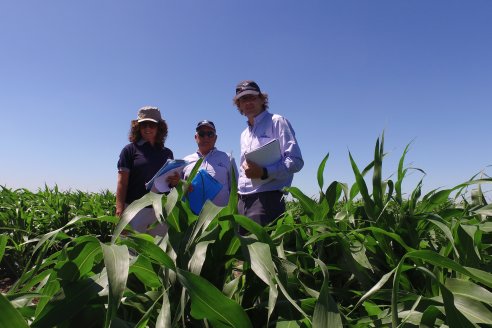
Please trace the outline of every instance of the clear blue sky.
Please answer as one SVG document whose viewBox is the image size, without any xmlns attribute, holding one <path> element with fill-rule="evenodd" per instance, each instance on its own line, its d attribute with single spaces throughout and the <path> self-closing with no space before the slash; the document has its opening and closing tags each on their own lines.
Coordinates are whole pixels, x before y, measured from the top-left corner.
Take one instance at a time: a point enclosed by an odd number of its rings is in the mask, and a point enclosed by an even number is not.
<svg viewBox="0 0 492 328">
<path fill-rule="evenodd" d="M 361 169 L 371 161 L 377 137 L 385 130 L 385 148 L 388 154 L 384 162 L 383 177 L 388 178 L 395 173 L 398 161 L 406 145 L 413 140 L 406 165 L 425 170 L 424 190 L 453 187 L 492 164 L 490 140 L 492 112 L 492 1 L 417 0 L 413 1 L 377 0 L 286 0 L 132 1 L 128 0 L 46 1 L 1 0 L 0 5 L 0 110 L 2 118 L 0 133 L 0 184 L 12 188 L 24 187 L 35 191 L 46 184 L 64 189 L 88 191 L 115 190 L 118 154 L 127 141 L 129 125 L 140 106 L 158 105 L 170 127 L 166 144 L 179 159 L 195 151 L 194 128 L 198 120 L 209 119 L 215 121 L 218 131 L 218 148 L 239 157 L 239 134 L 247 125 L 232 104 L 235 86 L 242 79 L 254 79 L 270 96 L 270 111 L 288 117 L 294 127 L 305 161 L 304 169 L 295 176 L 293 184 L 309 195 L 317 194 L 316 170 L 325 153 L 330 153 L 324 181 L 355 182 L 348 158 L 349 150 Z M 409 192 L 423 175 L 415 171 L 402 188 Z"/>
</svg>

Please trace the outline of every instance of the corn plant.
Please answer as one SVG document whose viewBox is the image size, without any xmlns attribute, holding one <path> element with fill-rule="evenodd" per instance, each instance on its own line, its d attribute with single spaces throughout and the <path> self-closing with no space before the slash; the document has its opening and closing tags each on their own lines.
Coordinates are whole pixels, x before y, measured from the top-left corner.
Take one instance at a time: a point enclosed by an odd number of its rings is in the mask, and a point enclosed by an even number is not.
<svg viewBox="0 0 492 328">
<path fill-rule="evenodd" d="M 355 175 L 355 184 L 332 181 L 326 189 L 323 176 L 329 157 L 325 156 L 318 169 L 319 198 L 311 199 L 294 186 L 285 190 L 294 197 L 284 214 L 269 226 L 263 227 L 236 212 L 237 195 L 234 187 L 228 207 L 220 208 L 207 201 L 199 215 L 194 215 L 184 197 L 187 183 L 180 185 L 166 195 L 150 193 L 130 205 L 119 221 L 113 216 L 108 195 L 92 202 L 79 193 L 74 193 L 69 201 L 45 195 L 44 203 L 55 209 L 50 215 L 58 218 L 51 230 L 9 229 L 6 224 L 0 242 L 0 260 L 11 259 L 14 232 L 29 231 L 22 245 L 30 245 L 23 255 L 28 259 L 21 275 L 7 293 L 0 296 L 0 327 L 322 327 L 483 327 L 492 324 L 491 224 L 492 208 L 482 194 L 481 187 L 492 179 L 471 179 L 451 189 L 434 190 L 422 196 L 422 179 L 407 197 L 402 192 L 402 186 L 409 168 L 405 168 L 406 147 L 399 162 L 395 181 L 383 178 L 384 134 L 376 143 L 373 161 L 360 170 L 351 152 L 348 160 Z M 150 205 L 168 226 L 168 234 L 162 238 L 132 231 L 127 224 L 140 209 Z M 27 200 L 22 207 L 14 194 L 5 191 L 1 214 L 12 220 L 29 220 L 21 224 L 33 227 L 40 216 L 21 214 L 33 212 Z M 115 224 L 108 234 L 100 233 L 100 221 Z M 83 208 L 86 213 L 67 214 L 67 209 Z M 473 189 L 472 198 L 467 196 L 469 187 Z M 239 234 L 239 227 L 248 234 Z"/>
</svg>

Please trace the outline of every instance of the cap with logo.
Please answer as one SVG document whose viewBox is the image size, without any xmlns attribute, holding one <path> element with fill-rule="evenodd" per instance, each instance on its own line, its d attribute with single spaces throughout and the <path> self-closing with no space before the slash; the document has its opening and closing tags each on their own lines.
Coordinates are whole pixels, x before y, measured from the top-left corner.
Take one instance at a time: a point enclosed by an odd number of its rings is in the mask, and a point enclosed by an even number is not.
<svg viewBox="0 0 492 328">
<path fill-rule="evenodd" d="M 137 119 L 139 123 L 145 121 L 149 121 L 157 123 L 161 121 L 162 121 L 161 113 L 157 107 L 147 106 L 146 106 L 139 109 Z"/>
<path fill-rule="evenodd" d="M 261 94 L 261 91 L 257 83 L 251 80 L 247 80 L 240 82 L 236 87 L 236 94 L 234 98 L 235 102 L 236 101 L 243 96 L 248 95 L 257 95 Z"/>
<path fill-rule="evenodd" d="M 210 128 L 216 131 L 215 126 L 213 122 L 208 120 L 203 120 L 197 123 L 196 130 L 197 132 L 200 128 L 205 126 Z"/>
</svg>

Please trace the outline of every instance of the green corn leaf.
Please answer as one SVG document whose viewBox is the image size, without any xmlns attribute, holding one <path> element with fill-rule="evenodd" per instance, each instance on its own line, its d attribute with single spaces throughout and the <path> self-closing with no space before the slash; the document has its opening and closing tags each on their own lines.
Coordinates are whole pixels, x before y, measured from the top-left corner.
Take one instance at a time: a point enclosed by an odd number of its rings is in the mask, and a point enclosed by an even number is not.
<svg viewBox="0 0 492 328">
<path fill-rule="evenodd" d="M 61 288 L 59 280 L 55 270 L 51 269 L 52 270 L 48 270 L 49 274 L 48 279 L 42 291 L 44 297 L 40 298 L 35 311 L 35 318 L 37 319 L 43 311 L 48 304 L 51 298 L 57 293 L 61 291 Z"/>
<path fill-rule="evenodd" d="M 446 322 L 450 328 L 473 328 L 476 326 L 466 318 L 457 308 L 455 304 L 453 295 L 443 284 L 439 283 L 439 285 L 443 300 L 444 304 L 446 318 Z"/>
<path fill-rule="evenodd" d="M 418 199 L 420 198 L 421 194 L 422 182 L 423 184 L 422 178 L 412 192 L 411 196 L 408 202 L 409 202 L 409 214 L 412 215 L 413 215 L 418 203 Z"/>
<path fill-rule="evenodd" d="M 129 257 L 128 248 L 124 245 L 114 245 L 116 244 L 106 245 L 101 243 L 104 257 L 104 262 L 107 272 L 109 284 L 108 309 L 106 315 L 105 328 L 110 327 L 112 319 L 113 319 L 119 306 L 124 291 L 126 287 L 126 282 L 128 277 L 129 267 Z"/>
<path fill-rule="evenodd" d="M 458 263 L 450 259 L 432 251 L 421 250 L 409 252 L 404 255 L 398 264 L 393 282 L 391 307 L 392 315 L 392 323 L 393 327 L 398 327 L 398 304 L 399 282 L 403 268 L 403 264 L 407 258 L 414 258 L 423 260 L 436 266 L 453 270 L 485 284 L 490 287 L 492 274 L 477 270 L 471 270 L 462 266 Z M 464 324 L 461 327 L 469 327 L 470 322 L 461 312 L 457 310 L 454 304 L 454 299 L 452 293 L 444 286 L 439 281 L 441 293 L 442 293 L 446 311 L 446 317 L 453 318 L 447 322 L 450 327 L 460 327 L 458 324 Z M 428 272 L 429 274 L 435 278 L 432 273 Z"/>
<path fill-rule="evenodd" d="M 196 239 L 198 234 L 206 229 L 210 223 L 217 215 L 221 210 L 222 208 L 216 205 L 209 200 L 207 200 L 204 205 L 200 213 L 197 222 L 196 220 L 191 234 L 188 240 L 185 249 L 185 253 L 189 250 L 192 245 L 196 243 Z"/>
<path fill-rule="evenodd" d="M 186 181 L 186 184 L 189 186 L 196 175 L 196 174 L 200 168 L 201 165 L 204 159 L 205 158 L 201 157 L 196 162 Z"/>
<path fill-rule="evenodd" d="M 91 279 L 85 279 L 65 285 L 63 289 L 64 295 L 62 299 L 56 300 L 47 304 L 43 311 L 37 316 L 31 326 L 32 328 L 55 327 L 66 321 L 71 319 L 76 314 L 81 312 L 91 299 L 98 297 L 98 293 L 102 291 L 104 288 Z"/>
<path fill-rule="evenodd" d="M 460 240 L 460 242 L 467 253 L 468 264 L 470 264 L 472 259 L 473 259 L 476 265 L 472 265 L 477 267 L 482 259 L 480 253 L 480 251 L 478 247 L 481 239 L 481 232 L 478 227 L 479 226 L 474 225 L 460 224 L 458 228 L 458 233 Z"/>
<path fill-rule="evenodd" d="M 343 327 L 341 317 L 339 312 L 338 307 L 331 295 L 329 291 L 329 277 L 328 270 L 326 266 L 321 260 L 315 259 L 316 262 L 320 267 L 324 277 L 323 282 L 318 299 L 317 300 L 312 320 L 312 324 L 313 328 L 335 327 Z"/>
<path fill-rule="evenodd" d="M 151 261 L 144 256 L 138 256 L 137 260 L 129 267 L 129 273 L 135 274 L 138 279 L 145 285 L 151 288 L 159 288 L 162 284 L 157 274 L 153 269 Z"/>
<path fill-rule="evenodd" d="M 193 254 L 189 262 L 189 271 L 199 276 L 206 258 L 206 256 L 207 250 L 209 245 L 214 243 L 215 242 L 215 238 L 212 240 L 206 240 L 198 242 L 195 247 L 194 250 Z"/>
<path fill-rule="evenodd" d="M 401 237 L 401 236 L 395 233 L 389 232 L 386 230 L 376 227 L 370 227 L 366 228 L 356 230 L 360 232 L 365 231 L 371 231 L 375 233 L 385 235 L 391 238 L 400 244 L 407 252 L 414 251 L 416 250 L 409 246 L 408 246 Z"/>
<path fill-rule="evenodd" d="M 349 151 L 349 156 L 353 171 L 355 175 L 357 185 L 362 197 L 364 201 L 364 207 L 368 216 L 371 220 L 376 220 L 375 209 L 375 205 L 371 198 L 370 198 L 368 190 L 365 182 L 362 175 L 359 170 L 350 152 Z"/>
<path fill-rule="evenodd" d="M 321 191 L 323 190 L 324 180 L 324 179 L 323 175 L 326 163 L 329 157 L 329 152 L 323 159 L 320 164 L 317 171 L 317 177 L 318 185 Z"/>
<path fill-rule="evenodd" d="M 457 279 L 453 278 L 447 278 L 445 284 L 445 285 L 452 293 L 456 295 L 460 295 L 468 298 L 483 302 L 487 304 L 492 304 L 492 293 L 486 289 L 468 280 Z"/>
<path fill-rule="evenodd" d="M 279 320 L 276 323 L 276 324 L 275 328 L 296 328 L 305 327 L 305 325 L 300 326 L 302 325 L 297 321 L 293 320 L 289 321 Z"/>
<path fill-rule="evenodd" d="M 229 282 L 223 285 L 222 293 L 228 297 L 228 298 L 232 298 L 233 295 L 237 290 L 241 277 L 240 275 Z"/>
<path fill-rule="evenodd" d="M 359 192 L 359 188 L 357 182 L 355 182 L 351 187 L 349 193 L 349 198 L 352 202 Z"/>
<path fill-rule="evenodd" d="M 474 270 L 470 270 L 455 261 L 441 255 L 433 251 L 421 250 L 406 253 L 402 259 L 403 260 L 406 258 L 415 258 L 423 260 L 428 262 L 439 267 L 450 269 L 470 277 L 474 279 L 478 282 L 482 283 L 492 288 L 492 280 L 483 279 L 483 277 L 488 277 L 492 276 L 491 274 L 482 276 L 479 274 L 475 274 Z M 479 272 L 485 273 L 483 271 L 475 270 Z"/>
<path fill-rule="evenodd" d="M 124 211 L 120 220 L 115 228 L 112 238 L 112 242 L 113 244 L 127 225 L 135 216 L 139 211 L 147 206 L 152 205 L 156 214 L 158 218 L 162 215 L 162 207 L 161 200 L 164 194 L 158 194 L 153 192 L 149 192 L 139 199 L 136 200 L 129 205 Z"/>
<path fill-rule="evenodd" d="M 391 277 L 395 271 L 397 269 L 395 268 L 389 272 L 384 275 L 383 276 L 372 288 L 363 295 L 354 307 L 350 312 L 349 314 L 351 313 L 370 297 L 382 288 Z"/>
<path fill-rule="evenodd" d="M 167 290 L 163 290 L 162 303 L 161 309 L 157 318 L 155 328 L 166 328 L 171 327 L 171 314 L 170 303 L 168 295 L 166 291 Z"/>
<path fill-rule="evenodd" d="M 464 268 L 469 272 L 473 274 L 473 275 L 477 280 L 479 282 L 485 285 L 490 288 L 492 288 L 492 273 L 484 271 L 474 268 L 465 266 Z"/>
<path fill-rule="evenodd" d="M 418 296 L 412 307 L 409 311 L 402 311 L 399 313 L 399 317 L 403 319 L 402 320 L 401 326 L 407 323 L 411 323 L 417 325 L 419 324 L 422 316 L 422 312 L 416 311 L 416 309 L 422 299 L 422 296 Z"/>
<path fill-rule="evenodd" d="M 63 230 L 68 227 L 78 222 L 78 221 L 82 219 L 79 217 L 75 217 L 69 221 L 66 225 L 58 229 L 56 229 L 42 236 L 36 245 L 32 253 L 34 254 L 47 240 L 51 238 L 53 241 L 55 237 L 56 239 L 56 235 Z"/>
<path fill-rule="evenodd" d="M 9 238 L 6 234 L 1 234 L 0 237 L 0 262 L 1 262 L 5 252 L 7 242 Z"/>
<path fill-rule="evenodd" d="M 492 204 L 488 204 L 478 209 L 474 210 L 475 213 L 492 217 Z"/>
<path fill-rule="evenodd" d="M 165 218 L 167 223 L 174 228 L 177 232 L 181 232 L 180 222 L 179 217 L 179 213 L 174 210 L 180 198 L 177 188 L 172 188 L 168 195 L 166 197 L 166 201 L 164 205 L 164 211 L 163 215 Z"/>
<path fill-rule="evenodd" d="M 25 328 L 29 327 L 26 321 L 18 310 L 14 308 L 8 299 L 4 295 L 0 293 L 0 328 Z"/>
<path fill-rule="evenodd" d="M 436 192 L 435 190 L 428 193 L 424 198 L 421 210 L 423 212 L 430 211 L 443 204 L 449 199 L 451 193 L 456 190 L 463 188 L 467 186 L 479 184 L 492 183 L 492 179 L 480 179 L 476 180 L 471 180 L 464 183 L 458 185 L 450 189 L 441 190 Z"/>
<path fill-rule="evenodd" d="M 177 268 L 177 276 L 180 282 L 186 289 L 191 299 L 191 314 L 196 319 L 208 319 L 214 328 L 228 327 L 239 328 L 248 328 L 252 327 L 250 320 L 241 306 L 221 293 L 218 289 L 205 279 L 183 270 Z"/>
<path fill-rule="evenodd" d="M 175 271 L 175 264 L 172 258 L 162 249 L 158 246 L 152 242 L 139 235 L 130 237 L 129 241 L 128 239 L 121 242 L 135 249 L 139 253 L 171 270 Z"/>
<path fill-rule="evenodd" d="M 272 260 L 269 245 L 259 242 L 258 242 L 247 245 L 250 257 L 252 268 L 256 275 L 268 285 L 270 286 L 269 292 L 269 315 L 271 314 L 270 309 L 273 310 L 274 300 L 277 296 L 277 287 L 281 290 L 283 294 L 294 308 L 296 308 L 305 318 L 309 320 L 309 317 L 295 301 L 291 297 L 282 283 L 275 271 L 275 266 Z"/>
<path fill-rule="evenodd" d="M 394 188 L 394 184 L 392 180 L 388 180 L 387 182 L 388 188 L 388 192 L 386 198 L 386 204 L 392 199 Z"/>
<path fill-rule="evenodd" d="M 249 232 L 255 235 L 258 239 L 258 241 L 269 244 L 273 248 L 273 241 L 265 230 L 265 228 L 260 225 L 249 218 L 245 216 L 239 215 L 230 215 L 221 218 L 221 220 L 227 219 L 232 220 L 238 224 L 243 228 Z"/>
<path fill-rule="evenodd" d="M 449 200 L 450 195 L 457 187 L 454 188 L 438 191 L 428 198 L 427 202 L 426 202 L 421 210 L 422 211 L 430 211 L 443 204 Z"/>
<path fill-rule="evenodd" d="M 351 251 L 352 258 L 361 266 L 373 272 L 374 272 L 374 270 L 366 254 L 366 249 L 364 245 L 360 242 L 356 240 L 352 242 Z"/>
<path fill-rule="evenodd" d="M 422 327 L 434 327 L 436 326 L 436 322 L 438 319 L 442 314 L 442 312 L 435 306 L 431 305 L 424 311 L 421 318 L 420 325 Z"/>
<path fill-rule="evenodd" d="M 156 297 L 151 306 L 146 310 L 144 314 L 137 323 L 134 327 L 137 328 L 145 328 L 149 327 L 148 323 L 150 319 L 156 308 L 159 304 L 160 299 L 164 296 L 163 303 L 164 308 L 167 299 L 168 298 L 164 290 L 164 294 Z M 155 323 L 155 327 L 171 327 L 171 322 L 169 317 L 170 313 L 165 308 L 164 313 L 160 312 L 158 318 Z M 118 327 L 120 326 L 115 326 Z"/>
<path fill-rule="evenodd" d="M 296 199 L 297 199 L 305 212 L 314 219 L 318 218 L 318 211 L 316 202 L 314 200 L 307 196 L 303 193 L 298 188 L 294 187 L 289 187 L 284 189 L 289 192 Z"/>
<path fill-rule="evenodd" d="M 260 242 L 257 242 L 247 245 L 248 250 L 250 255 L 251 267 L 253 271 L 259 278 L 269 286 L 268 317 L 268 322 L 274 309 L 278 295 L 277 286 L 275 282 L 278 278 L 276 279 L 275 267 L 272 259 L 269 245 Z"/>
<path fill-rule="evenodd" d="M 341 195 L 343 186 L 339 182 L 335 181 L 334 180 L 329 186 L 327 189 L 326 193 L 326 197 L 328 205 L 329 210 L 334 210 L 336 202 L 337 202 Z"/>
<path fill-rule="evenodd" d="M 471 322 L 475 324 L 485 324 L 489 326 L 492 325 L 492 312 L 486 307 L 482 301 L 471 299 L 460 295 L 452 294 L 454 298 L 454 303 L 457 309 Z M 486 303 L 490 305 L 492 303 Z"/>
<path fill-rule="evenodd" d="M 399 161 L 397 175 L 397 181 L 395 184 L 395 190 L 396 194 L 395 197 L 398 203 L 402 204 L 403 200 L 402 195 L 401 186 L 407 172 L 407 169 L 404 169 L 404 161 L 407 154 L 409 150 L 410 142 L 405 148 L 401 157 Z"/>
<path fill-rule="evenodd" d="M 459 258 L 459 253 L 457 249 L 456 248 L 456 244 L 452 233 L 448 226 L 444 223 L 440 221 L 444 221 L 443 220 L 434 215 L 431 216 L 435 218 L 436 219 L 428 219 L 428 222 L 430 222 L 437 226 L 444 234 L 449 240 L 450 244 L 453 248 L 456 256 Z"/>
<path fill-rule="evenodd" d="M 233 158 L 231 158 L 230 168 L 229 173 L 230 171 L 229 180 L 230 178 L 231 187 L 228 204 L 223 210 L 224 211 L 220 213 L 223 215 L 233 214 L 237 214 L 237 204 L 238 200 L 237 187 L 237 175 L 235 163 Z"/>
<path fill-rule="evenodd" d="M 378 213 L 383 207 L 383 196 L 382 175 L 382 158 L 384 138 L 384 132 L 381 141 L 381 146 L 379 143 L 379 137 L 377 140 L 374 153 L 374 167 L 372 183 L 373 181 L 373 190 L 372 190 L 375 207 L 379 210 L 374 213 L 376 215 L 380 214 Z"/>
</svg>

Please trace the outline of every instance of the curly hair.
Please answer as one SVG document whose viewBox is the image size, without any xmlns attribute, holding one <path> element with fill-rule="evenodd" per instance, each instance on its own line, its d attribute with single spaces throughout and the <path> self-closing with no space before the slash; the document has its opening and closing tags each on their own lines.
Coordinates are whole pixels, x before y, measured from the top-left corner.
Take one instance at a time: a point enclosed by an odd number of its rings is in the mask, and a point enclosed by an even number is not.
<svg viewBox="0 0 492 328">
<path fill-rule="evenodd" d="M 155 145 L 160 148 L 162 149 L 164 146 L 164 144 L 168 134 L 168 128 L 167 124 L 165 120 L 162 120 L 157 123 L 158 127 Z M 139 120 L 132 120 L 131 123 L 131 128 L 129 134 L 129 141 L 133 143 L 140 141 L 142 138 L 140 131 L 140 127 L 138 121 Z"/>
<path fill-rule="evenodd" d="M 269 107 L 269 98 L 267 93 L 261 93 L 257 96 L 263 99 L 263 110 L 267 110 Z M 239 99 L 235 99 L 235 96 L 233 99 L 233 103 L 237 108 L 240 114 L 243 114 L 240 109 L 239 106 Z"/>
</svg>

